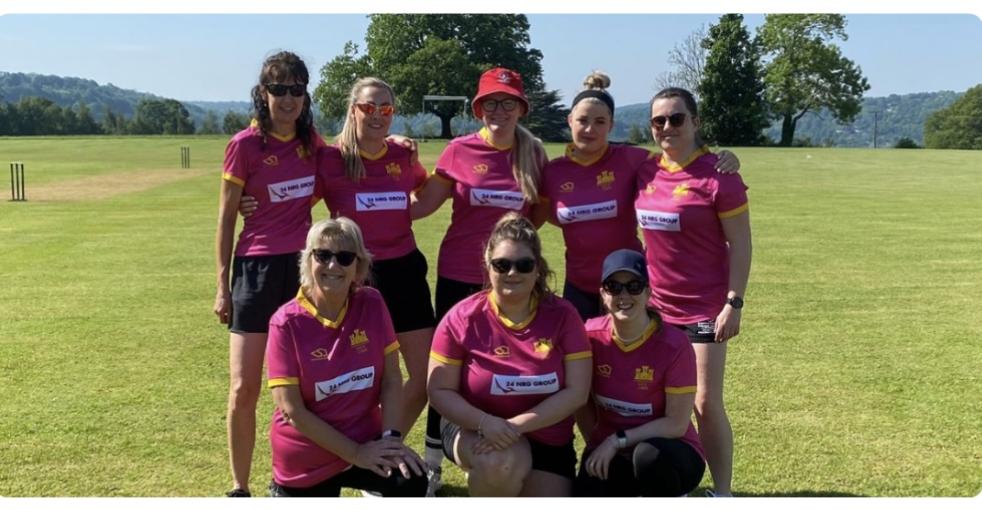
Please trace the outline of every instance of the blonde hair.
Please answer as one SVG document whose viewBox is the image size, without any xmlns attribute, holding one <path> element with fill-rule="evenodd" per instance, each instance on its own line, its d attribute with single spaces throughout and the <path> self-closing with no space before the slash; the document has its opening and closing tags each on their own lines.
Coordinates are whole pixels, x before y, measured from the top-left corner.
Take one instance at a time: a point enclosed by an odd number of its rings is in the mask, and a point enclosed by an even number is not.
<svg viewBox="0 0 982 509">
<path fill-rule="evenodd" d="M 541 300 L 544 296 L 553 293 L 548 283 L 548 278 L 555 277 L 542 253 L 541 241 L 536 229 L 529 219 L 516 212 L 512 211 L 507 213 L 497 221 L 486 245 L 484 257 L 485 264 L 489 272 L 493 270 L 491 266 L 492 254 L 495 248 L 502 242 L 508 240 L 526 245 L 532 252 L 535 259 L 538 276 L 532 291 L 532 295 Z"/>
<path fill-rule="evenodd" d="M 314 288 L 315 282 L 312 272 L 312 259 L 314 249 L 319 249 L 323 242 L 334 242 L 357 255 L 356 268 L 356 278 L 351 290 L 353 290 L 368 278 L 372 260 L 372 256 L 365 246 L 361 230 L 353 220 L 343 217 L 324 219 L 312 225 L 306 237 L 306 244 L 300 259 L 300 285 L 305 292 L 310 292 Z"/>
<path fill-rule="evenodd" d="M 583 81 L 583 89 L 580 93 L 574 100 L 571 110 L 575 108 L 578 103 L 583 102 L 590 104 L 596 104 L 604 106 L 608 109 L 611 119 L 613 119 L 614 113 L 612 106 L 612 96 L 605 90 L 610 87 L 611 81 L 610 77 L 601 71 L 593 70 Z M 607 103 L 601 98 L 594 96 L 587 96 L 583 97 L 583 93 L 589 91 L 594 91 L 594 90 L 602 93 L 605 98 L 610 99 L 611 103 Z"/>
<path fill-rule="evenodd" d="M 516 125 L 514 143 L 511 151 L 513 175 L 521 190 L 524 199 L 530 203 L 539 203 L 539 197 L 538 186 L 541 180 L 541 164 L 545 156 L 545 150 L 540 139 L 536 138 L 528 129 L 520 125 Z"/>
<path fill-rule="evenodd" d="M 598 70 L 593 70 L 583 81 L 584 90 L 599 90 L 603 91 L 610 87 L 611 81 L 608 75 Z"/>
<path fill-rule="evenodd" d="M 364 77 L 354 83 L 349 94 L 344 123 L 341 131 L 336 138 L 336 143 L 340 150 L 344 160 L 346 176 L 355 182 L 365 177 L 365 168 L 360 155 L 354 118 L 354 106 L 362 89 L 369 87 L 378 87 L 386 90 L 390 96 L 392 104 L 395 105 L 396 98 L 390 85 L 378 78 L 372 77 Z"/>
</svg>

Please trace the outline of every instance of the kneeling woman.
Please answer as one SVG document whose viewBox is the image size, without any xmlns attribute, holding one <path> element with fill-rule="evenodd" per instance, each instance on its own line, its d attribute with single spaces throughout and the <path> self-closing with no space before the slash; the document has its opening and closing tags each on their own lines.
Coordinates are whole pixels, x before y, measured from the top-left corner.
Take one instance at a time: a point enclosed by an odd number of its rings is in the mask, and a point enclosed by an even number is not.
<svg viewBox="0 0 982 509">
<path fill-rule="evenodd" d="M 276 407 L 270 429 L 273 477 L 269 492 L 273 496 L 338 496 L 342 487 L 376 491 L 385 496 L 424 496 L 427 486 L 421 459 L 401 441 L 397 428 L 400 416 L 402 381 L 397 352 L 399 347 L 387 308 L 377 290 L 359 285 L 368 273 L 371 261 L 357 224 L 344 217 L 319 221 L 309 230 L 300 264 L 301 288 L 296 298 L 282 306 L 271 319 L 266 356 L 269 382 Z"/>
<path fill-rule="evenodd" d="M 594 372 L 590 403 L 577 413 L 577 423 L 587 440 L 576 485 L 576 496 L 678 496 L 688 493 L 699 484 L 705 469 L 702 447 L 691 420 L 696 388 L 696 364 L 694 350 L 685 334 L 673 327 L 665 327 L 656 311 L 645 308 L 650 296 L 645 258 L 637 251 L 622 249 L 609 254 L 603 265 L 601 296 L 607 315 L 589 320 L 585 325 L 592 344 Z"/>
<path fill-rule="evenodd" d="M 428 390 L 431 405 L 444 417 L 441 423 L 444 452 L 448 458 L 468 472 L 468 485 L 471 496 L 568 496 L 572 491 L 576 458 L 573 446 L 573 412 L 585 403 L 590 388 L 591 350 L 578 314 L 572 305 L 550 293 L 545 280 L 551 273 L 541 253 L 541 243 L 532 222 L 512 211 L 498 221 L 486 246 L 484 259 L 491 288 L 466 298 L 454 306 L 437 326 L 431 350 Z"/>
</svg>

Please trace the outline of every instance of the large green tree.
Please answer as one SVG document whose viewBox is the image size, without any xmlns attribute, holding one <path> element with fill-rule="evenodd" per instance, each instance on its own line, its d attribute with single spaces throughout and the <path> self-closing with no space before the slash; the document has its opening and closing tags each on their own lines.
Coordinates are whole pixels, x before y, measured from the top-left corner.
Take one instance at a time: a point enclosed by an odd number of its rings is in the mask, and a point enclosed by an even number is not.
<svg viewBox="0 0 982 509">
<path fill-rule="evenodd" d="M 759 52 L 743 22 L 743 16 L 739 14 L 726 14 L 720 18 L 718 24 L 712 25 L 702 43 L 707 55 L 699 88 L 701 126 L 700 131 L 705 139 L 719 144 L 748 146 L 759 145 L 763 138 L 762 131 L 768 124 L 767 113 L 763 103 L 764 86 L 761 77 Z"/>
<path fill-rule="evenodd" d="M 156 100 L 150 99 L 144 99 L 138 103 L 134 116 L 131 122 L 130 132 L 134 134 L 194 134 L 195 127 L 186 108 L 178 101 L 171 99 Z"/>
<path fill-rule="evenodd" d="M 982 84 L 969 89 L 957 100 L 947 108 L 937 111 L 930 116 L 925 123 L 924 132 L 924 143 L 927 148 L 952 149 L 982 149 Z"/>
<path fill-rule="evenodd" d="M 565 118 L 565 111 L 554 105 L 559 95 L 544 93 L 540 51 L 530 47 L 529 22 L 524 15 L 498 14 L 371 14 L 366 35 L 365 54 L 359 55 L 357 46 L 349 42 L 342 53 L 321 69 L 321 83 L 314 92 L 320 109 L 325 116 L 337 118 L 343 115 L 344 99 L 356 77 L 372 75 L 385 79 L 395 88 L 400 113 L 411 114 L 423 112 L 423 95 L 475 96 L 479 74 L 494 66 L 508 67 L 522 73 L 527 95 L 544 100 L 554 99 L 553 103 L 535 103 L 526 124 L 539 127 L 538 136 L 550 138 L 557 123 L 553 117 Z M 462 102 L 426 102 L 425 111 L 441 118 L 441 137 L 451 137 L 450 120 L 462 111 Z"/>
<path fill-rule="evenodd" d="M 851 122 L 861 110 L 862 94 L 870 88 L 860 68 L 852 61 L 842 56 L 840 49 L 831 42 L 835 39 L 847 40 L 845 16 L 838 14 L 773 14 L 765 16 L 765 23 L 758 28 L 758 40 L 764 55 L 771 57 L 765 68 L 766 99 L 773 115 L 782 120 L 781 146 L 791 146 L 796 124 L 805 114 L 825 108 L 840 122 Z"/>
</svg>

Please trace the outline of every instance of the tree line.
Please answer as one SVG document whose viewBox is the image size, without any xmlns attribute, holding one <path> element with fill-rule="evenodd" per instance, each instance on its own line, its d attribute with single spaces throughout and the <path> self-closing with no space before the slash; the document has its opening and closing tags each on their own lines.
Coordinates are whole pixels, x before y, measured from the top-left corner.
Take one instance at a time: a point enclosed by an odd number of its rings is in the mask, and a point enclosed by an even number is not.
<svg viewBox="0 0 982 509">
<path fill-rule="evenodd" d="M 215 111 L 207 111 L 200 127 L 196 127 L 186 107 L 179 101 L 172 99 L 140 99 L 132 116 L 128 117 L 114 111 L 108 106 L 103 107 L 101 121 L 96 121 L 90 107 L 83 102 L 73 106 L 61 106 L 46 98 L 31 96 L 25 96 L 15 102 L 0 102 L 0 135 L 21 136 L 44 135 L 149 135 L 234 134 L 248 125 L 250 116 L 229 110 L 220 121 Z"/>
</svg>

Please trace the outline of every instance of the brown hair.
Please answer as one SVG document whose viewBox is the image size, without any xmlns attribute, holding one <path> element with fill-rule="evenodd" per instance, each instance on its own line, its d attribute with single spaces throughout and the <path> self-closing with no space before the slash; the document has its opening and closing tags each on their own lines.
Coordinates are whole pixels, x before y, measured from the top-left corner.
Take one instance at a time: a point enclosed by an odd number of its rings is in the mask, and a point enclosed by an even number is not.
<svg viewBox="0 0 982 509">
<path fill-rule="evenodd" d="M 508 240 L 525 245 L 531 250 L 536 261 L 538 275 L 531 294 L 540 300 L 546 296 L 553 293 L 548 283 L 548 279 L 554 277 L 554 273 L 549 268 L 548 263 L 542 255 L 541 241 L 536 229 L 530 220 L 516 212 L 512 211 L 505 214 L 495 225 L 486 246 L 484 255 L 486 267 L 490 270 L 491 257 L 494 250 L 501 242 Z"/>
<path fill-rule="evenodd" d="M 262 66 L 257 84 L 250 90 L 253 103 L 254 115 L 263 138 L 263 146 L 265 150 L 265 139 L 272 127 L 271 116 L 265 94 L 266 85 L 292 79 L 298 83 L 306 86 L 309 82 L 309 74 L 306 66 L 302 59 L 294 53 L 286 51 L 282 51 L 266 58 Z M 305 92 L 300 116 L 296 119 L 296 133 L 308 154 L 313 154 L 313 137 L 315 133 L 311 108 L 311 101 L 309 93 Z"/>
</svg>

